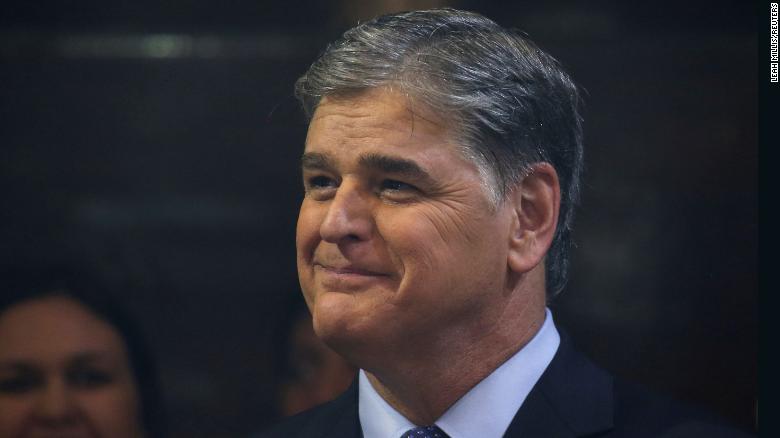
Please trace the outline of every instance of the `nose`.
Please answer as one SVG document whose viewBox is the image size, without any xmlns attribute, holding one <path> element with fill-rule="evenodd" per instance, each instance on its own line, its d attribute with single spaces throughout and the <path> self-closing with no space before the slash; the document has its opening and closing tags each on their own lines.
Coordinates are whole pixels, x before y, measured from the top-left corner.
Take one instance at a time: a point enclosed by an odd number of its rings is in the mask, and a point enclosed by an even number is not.
<svg viewBox="0 0 780 438">
<path fill-rule="evenodd" d="M 35 417 L 39 423 L 50 427 L 55 426 L 61 426 L 73 424 L 77 421 L 79 409 L 76 397 L 64 382 L 60 381 L 51 381 L 41 390 L 35 408 Z"/>
<path fill-rule="evenodd" d="M 373 231 L 374 221 L 372 215 L 370 194 L 361 189 L 357 183 L 345 179 L 340 185 L 334 197 L 328 205 L 327 213 L 320 226 L 320 235 L 324 241 L 337 244 L 353 241 L 364 241 L 369 240 Z"/>
</svg>

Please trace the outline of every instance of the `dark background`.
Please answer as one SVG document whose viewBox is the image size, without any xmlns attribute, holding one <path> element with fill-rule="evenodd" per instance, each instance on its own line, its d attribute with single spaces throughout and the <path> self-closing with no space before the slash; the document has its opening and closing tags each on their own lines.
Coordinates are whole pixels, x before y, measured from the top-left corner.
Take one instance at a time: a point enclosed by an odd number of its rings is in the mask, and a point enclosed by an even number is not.
<svg viewBox="0 0 780 438">
<path fill-rule="evenodd" d="M 751 3 L 734 1 L 663 2 L 337 1 L 116 1 L 47 2 L 7 2 L 0 6 L 0 263 L 31 257 L 48 261 L 81 259 L 122 289 L 131 309 L 147 329 L 160 363 L 173 437 L 236 437 L 255 431 L 274 420 L 274 344 L 287 296 L 297 292 L 294 252 L 294 226 L 301 192 L 297 164 L 307 126 L 292 96 L 292 84 L 327 42 L 358 21 L 378 12 L 446 4 L 482 12 L 505 26 L 523 28 L 538 44 L 558 58 L 586 91 L 585 119 L 587 158 L 586 188 L 578 219 L 573 276 L 565 293 L 552 305 L 557 321 L 594 360 L 618 374 L 705 406 L 746 427 L 755 427 L 757 384 L 757 107 L 755 9 Z"/>
</svg>

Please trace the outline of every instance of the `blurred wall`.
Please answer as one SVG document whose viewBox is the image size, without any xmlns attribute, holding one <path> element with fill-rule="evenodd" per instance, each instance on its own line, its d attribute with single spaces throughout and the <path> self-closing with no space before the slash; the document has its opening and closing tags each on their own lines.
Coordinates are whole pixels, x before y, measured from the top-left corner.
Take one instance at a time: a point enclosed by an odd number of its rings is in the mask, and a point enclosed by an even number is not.
<svg viewBox="0 0 780 438">
<path fill-rule="evenodd" d="M 587 184 L 577 226 L 573 276 L 565 294 L 553 304 L 557 322 L 599 363 L 619 374 L 706 406 L 748 427 L 754 424 L 757 383 L 757 245 L 756 48 L 753 6 L 734 1 L 635 3 L 613 1 L 509 2 L 491 1 L 377 2 L 375 7 L 358 7 L 356 2 L 207 2 L 200 0 L 165 2 L 100 2 L 93 0 L 74 5 L 60 2 L 9 2 L 0 17 L 0 263 L 27 255 L 49 260 L 77 257 L 114 279 L 152 336 L 161 365 L 174 437 L 241 436 L 273 421 L 275 372 L 272 366 L 274 328 L 280 325 L 285 294 L 297 293 L 294 252 L 294 225 L 301 192 L 297 164 L 307 126 L 292 96 L 292 85 L 324 45 L 349 26 L 382 10 L 444 3 L 482 12 L 506 26 L 521 28 L 562 62 L 586 91 Z"/>
</svg>

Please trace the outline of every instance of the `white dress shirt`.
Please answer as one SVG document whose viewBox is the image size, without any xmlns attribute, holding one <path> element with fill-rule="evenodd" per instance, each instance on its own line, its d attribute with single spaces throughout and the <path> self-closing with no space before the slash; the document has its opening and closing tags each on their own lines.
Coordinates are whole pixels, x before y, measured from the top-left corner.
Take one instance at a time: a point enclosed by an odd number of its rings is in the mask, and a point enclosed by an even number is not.
<svg viewBox="0 0 780 438">
<path fill-rule="evenodd" d="M 499 438 L 504 434 L 521 405 L 552 359 L 560 343 L 560 338 L 553 321 L 550 311 L 546 309 L 545 321 L 531 341 L 453 404 L 435 423 L 440 428 L 452 438 Z M 364 438 L 398 438 L 408 430 L 418 426 L 412 423 L 388 404 L 376 391 L 369 381 L 364 371 L 359 371 L 359 416 Z"/>
</svg>

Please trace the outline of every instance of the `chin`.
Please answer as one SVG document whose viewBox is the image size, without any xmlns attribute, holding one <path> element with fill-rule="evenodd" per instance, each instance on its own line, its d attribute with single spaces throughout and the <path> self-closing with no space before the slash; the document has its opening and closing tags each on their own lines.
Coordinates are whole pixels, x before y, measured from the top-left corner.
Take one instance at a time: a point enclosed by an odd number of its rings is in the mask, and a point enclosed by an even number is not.
<svg viewBox="0 0 780 438">
<path fill-rule="evenodd" d="M 369 357 L 376 353 L 372 351 L 376 346 L 381 345 L 380 339 L 384 338 L 384 331 L 375 319 L 362 317 L 350 311 L 349 306 L 323 306 L 315 307 L 313 322 L 313 327 L 316 334 L 326 345 L 344 357 L 353 364 L 359 366 Z"/>
<path fill-rule="evenodd" d="M 313 327 L 317 336 L 327 344 L 340 343 L 350 338 L 359 337 L 359 330 L 356 330 L 354 313 L 350 311 L 349 307 L 345 305 L 328 305 L 319 300 L 315 305 L 313 311 Z"/>
</svg>

